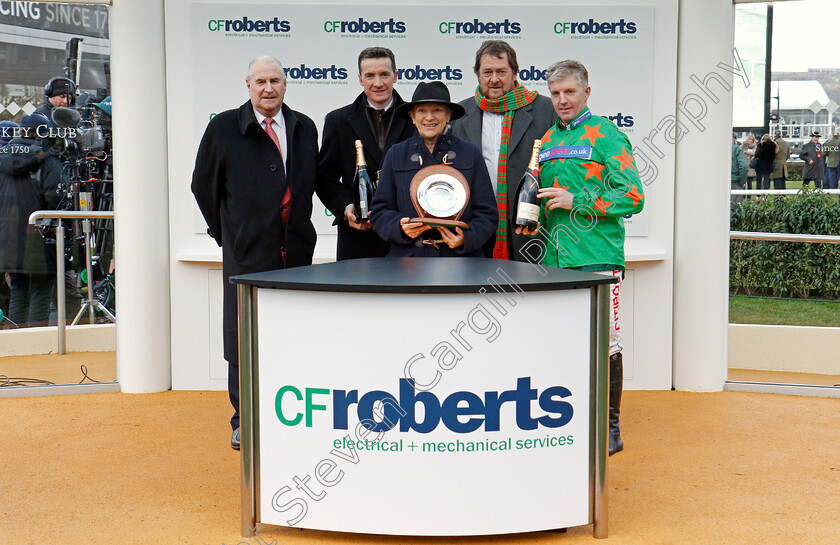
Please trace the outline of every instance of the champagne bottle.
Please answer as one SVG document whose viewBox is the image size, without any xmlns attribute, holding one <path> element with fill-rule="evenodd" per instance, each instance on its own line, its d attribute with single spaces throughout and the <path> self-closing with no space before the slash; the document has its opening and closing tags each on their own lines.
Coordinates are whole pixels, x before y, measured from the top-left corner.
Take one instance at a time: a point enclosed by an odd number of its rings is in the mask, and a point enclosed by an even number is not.
<svg viewBox="0 0 840 545">
<path fill-rule="evenodd" d="M 517 199 L 518 203 L 515 221 L 515 225 L 519 226 L 523 226 L 529 229 L 536 229 L 539 224 L 539 217 L 540 209 L 537 194 L 540 188 L 539 179 L 539 155 L 542 142 L 535 139 L 531 159 L 521 181 Z"/>
<path fill-rule="evenodd" d="M 362 144 L 360 140 L 356 140 L 355 143 L 357 158 L 357 162 L 353 185 L 354 203 L 357 222 L 365 221 L 369 219 L 369 206 L 373 198 L 373 187 L 367 168 L 364 156 L 364 152 Z"/>
</svg>

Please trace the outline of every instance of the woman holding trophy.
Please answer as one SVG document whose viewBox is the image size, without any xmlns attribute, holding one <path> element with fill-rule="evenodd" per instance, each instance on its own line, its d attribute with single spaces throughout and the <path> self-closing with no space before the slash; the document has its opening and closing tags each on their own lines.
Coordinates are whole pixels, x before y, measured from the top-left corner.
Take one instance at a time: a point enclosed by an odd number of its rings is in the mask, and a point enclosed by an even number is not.
<svg viewBox="0 0 840 545">
<path fill-rule="evenodd" d="M 379 177 L 378 187 L 371 208 L 371 226 L 378 235 L 391 243 L 390 257 L 483 257 L 482 246 L 492 236 L 498 221 L 497 205 L 487 169 L 479 149 L 472 144 L 446 134 L 449 121 L 465 115 L 463 107 L 451 101 L 449 91 L 441 81 L 419 83 L 411 100 L 398 107 L 397 114 L 410 118 L 417 131 L 411 138 L 392 147 L 387 153 Z"/>
</svg>

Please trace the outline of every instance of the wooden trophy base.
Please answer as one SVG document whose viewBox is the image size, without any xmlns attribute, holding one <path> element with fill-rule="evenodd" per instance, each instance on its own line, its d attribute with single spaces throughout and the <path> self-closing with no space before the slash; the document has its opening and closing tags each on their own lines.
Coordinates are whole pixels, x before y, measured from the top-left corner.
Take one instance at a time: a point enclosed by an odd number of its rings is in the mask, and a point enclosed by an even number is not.
<svg viewBox="0 0 840 545">
<path fill-rule="evenodd" d="M 425 218 L 421 217 L 411 218 L 410 222 L 414 223 L 416 222 L 432 226 L 436 226 L 453 227 L 451 228 L 459 227 L 463 229 L 469 229 L 468 224 L 462 221 L 431 217 Z"/>
</svg>

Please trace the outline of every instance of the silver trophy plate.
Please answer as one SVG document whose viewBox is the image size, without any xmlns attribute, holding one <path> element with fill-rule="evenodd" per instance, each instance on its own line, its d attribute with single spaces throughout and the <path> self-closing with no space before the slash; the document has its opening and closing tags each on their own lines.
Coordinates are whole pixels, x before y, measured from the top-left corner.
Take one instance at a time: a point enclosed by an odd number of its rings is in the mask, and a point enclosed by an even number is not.
<svg viewBox="0 0 840 545">
<path fill-rule="evenodd" d="M 446 218 L 460 212 L 466 205 L 467 197 L 464 187 L 454 176 L 444 173 L 437 173 L 429 176 L 420 182 L 417 191 L 417 200 L 427 214 L 440 218 Z"/>
</svg>

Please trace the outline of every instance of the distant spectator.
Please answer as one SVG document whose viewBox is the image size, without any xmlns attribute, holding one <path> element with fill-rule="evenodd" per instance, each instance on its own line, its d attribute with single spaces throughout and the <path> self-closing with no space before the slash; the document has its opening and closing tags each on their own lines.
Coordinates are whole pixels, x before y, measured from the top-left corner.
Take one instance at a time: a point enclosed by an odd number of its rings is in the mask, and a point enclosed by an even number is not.
<svg viewBox="0 0 840 545">
<path fill-rule="evenodd" d="M 28 224 L 29 215 L 36 210 L 55 209 L 61 199 L 57 190 L 61 177 L 62 165 L 56 157 L 43 153 L 37 140 L 21 136 L 0 149 L 0 272 L 5 273 L 10 290 L 9 319 L 21 327 L 47 325 L 55 276 L 55 253 L 47 251 L 43 238 L 32 225 Z M 47 126 L 48 120 L 44 116 L 34 113 L 22 118 L 21 127 L 28 130 L 23 134 L 35 136 L 37 128 Z"/>
<path fill-rule="evenodd" d="M 17 136 L 17 132 L 14 130 L 19 127 L 18 124 L 13 121 L 5 120 L 0 122 L 0 147 L 4 146 L 9 143 L 13 137 Z"/>
<path fill-rule="evenodd" d="M 47 118 L 49 127 L 56 126 L 51 115 L 56 107 L 66 107 L 75 103 L 75 93 L 76 89 L 73 81 L 66 77 L 58 76 L 49 80 L 44 89 L 44 102 L 36 109 L 34 113 L 40 114 Z"/>
<path fill-rule="evenodd" d="M 774 169 L 773 165 L 778 148 L 778 146 L 771 138 L 769 134 L 764 134 L 756 150 L 756 156 L 757 160 L 755 169 L 757 176 L 757 189 L 770 189 L 770 177 Z"/>
<path fill-rule="evenodd" d="M 821 145 L 819 141 L 821 135 L 817 130 L 811 133 L 811 140 L 803 145 L 798 158 L 804 161 L 803 170 L 803 179 L 802 188 L 807 187 L 812 180 L 816 189 L 822 188 L 823 172 L 823 157 Z"/>
<path fill-rule="evenodd" d="M 834 130 L 833 136 L 823 145 L 823 149 L 825 156 L 825 170 L 828 189 L 838 189 L 838 178 L 840 174 L 840 128 Z"/>
<path fill-rule="evenodd" d="M 774 189 L 786 189 L 786 180 L 788 173 L 787 162 L 791 154 L 791 148 L 789 143 L 783 139 L 780 130 L 775 130 L 775 141 L 777 145 L 777 151 L 775 157 L 776 168 L 771 175 Z"/>
<path fill-rule="evenodd" d="M 746 189 L 753 189 L 753 183 L 756 178 L 756 173 L 755 169 L 749 166 L 756 152 L 757 145 L 755 136 L 752 134 L 748 134 L 742 146 L 743 151 L 745 154 L 748 165 L 748 175 L 746 185 Z"/>
<path fill-rule="evenodd" d="M 735 135 L 733 133 L 731 170 L 731 190 L 744 189 L 747 179 L 748 167 L 745 154 L 740 146 L 739 146 Z M 731 195 L 732 202 L 740 202 L 744 199 L 744 195 Z"/>
</svg>

